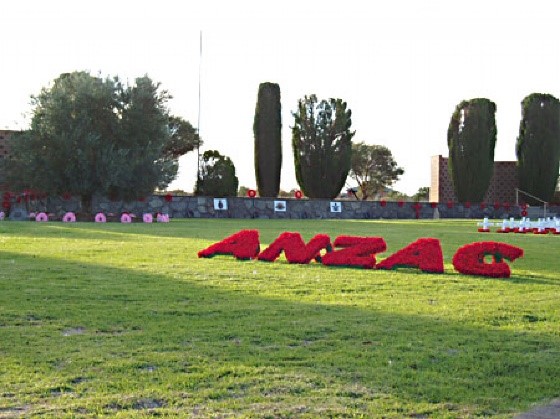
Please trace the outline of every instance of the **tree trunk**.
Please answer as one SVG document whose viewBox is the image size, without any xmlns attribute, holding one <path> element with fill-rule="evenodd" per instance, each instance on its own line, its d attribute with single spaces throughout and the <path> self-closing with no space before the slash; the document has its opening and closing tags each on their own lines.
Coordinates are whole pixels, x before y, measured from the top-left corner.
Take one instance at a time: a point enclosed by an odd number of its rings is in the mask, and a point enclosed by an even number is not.
<svg viewBox="0 0 560 419">
<path fill-rule="evenodd" d="M 81 195 L 81 211 L 84 217 L 88 219 L 90 219 L 92 215 L 92 196 L 91 194 L 87 194 L 85 195 Z"/>
</svg>

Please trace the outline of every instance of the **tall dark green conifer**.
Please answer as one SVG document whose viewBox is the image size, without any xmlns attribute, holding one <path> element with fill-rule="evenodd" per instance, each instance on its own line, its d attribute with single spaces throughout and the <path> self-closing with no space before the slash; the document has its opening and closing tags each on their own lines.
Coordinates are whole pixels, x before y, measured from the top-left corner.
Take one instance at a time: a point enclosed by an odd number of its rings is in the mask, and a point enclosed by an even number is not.
<svg viewBox="0 0 560 419">
<path fill-rule="evenodd" d="M 297 182 L 305 195 L 311 198 L 322 198 L 331 199 L 337 196 L 344 185 L 349 171 L 351 167 L 352 141 L 355 132 L 350 131 L 351 125 L 351 110 L 347 108 L 347 104 L 340 99 L 321 100 L 318 104 L 315 94 L 299 100 L 297 110 L 293 115 L 295 120 L 292 129 L 292 144 Z"/>
<path fill-rule="evenodd" d="M 280 182 L 282 159 L 281 136 L 281 112 L 280 89 L 278 84 L 266 82 L 259 85 L 258 97 L 255 111 L 253 131 L 254 129 L 255 147 L 254 153 L 255 161 L 255 174 L 258 191 L 261 197 L 277 197 L 280 189 Z"/>
<path fill-rule="evenodd" d="M 558 99 L 551 95 L 533 93 L 525 98 L 522 102 L 522 118 L 520 124 L 519 135 L 516 145 L 516 152 L 518 160 L 518 170 L 519 186 L 521 190 L 548 202 L 552 199 L 558 179 L 560 154 L 560 104 Z M 528 203 L 538 204 L 538 201 L 534 200 L 527 196 L 522 197 Z"/>
<path fill-rule="evenodd" d="M 494 152 L 497 131 L 495 119 L 496 105 L 484 97 L 461 102 L 456 108 L 452 116 L 448 130 L 449 168 L 456 196 L 460 202 L 482 202 L 487 191 L 493 173 L 494 161 Z"/>
</svg>

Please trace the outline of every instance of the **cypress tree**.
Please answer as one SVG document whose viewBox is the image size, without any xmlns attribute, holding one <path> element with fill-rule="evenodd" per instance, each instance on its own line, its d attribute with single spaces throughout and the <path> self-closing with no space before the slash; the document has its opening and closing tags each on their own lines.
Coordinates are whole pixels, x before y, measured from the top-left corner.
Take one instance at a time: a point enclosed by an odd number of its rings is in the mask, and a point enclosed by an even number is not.
<svg viewBox="0 0 560 419">
<path fill-rule="evenodd" d="M 255 159 L 255 174 L 258 191 L 261 197 L 277 197 L 280 189 L 280 180 L 282 160 L 281 137 L 281 114 L 280 89 L 278 84 L 266 82 L 259 85 L 258 97 L 255 112 L 253 129 L 254 133 L 255 145 L 254 155 Z"/>
<path fill-rule="evenodd" d="M 311 95 L 299 100 L 297 112 L 293 113 L 294 119 L 294 125 L 292 129 L 292 144 L 294 159 L 296 179 L 304 194 L 311 198 L 321 198 L 332 199 L 337 196 L 344 185 L 351 166 L 352 141 L 355 132 L 350 131 L 351 125 L 351 110 L 347 108 L 347 104 L 340 99 L 322 100 L 318 105 L 316 95 Z"/>
<path fill-rule="evenodd" d="M 560 154 L 560 104 L 558 99 L 549 94 L 541 94 L 533 93 L 525 98 L 522 102 L 522 116 L 516 146 L 516 153 L 518 160 L 518 172 L 519 186 L 521 190 L 548 202 L 552 199 L 558 179 Z M 524 196 L 524 200 L 529 203 L 538 204 L 537 200 Z"/>
<path fill-rule="evenodd" d="M 482 202 L 487 191 L 493 173 L 494 161 L 494 152 L 497 132 L 495 119 L 496 105 L 484 97 L 461 102 L 456 108 L 451 118 L 448 130 L 449 169 L 456 196 L 460 202 Z"/>
</svg>

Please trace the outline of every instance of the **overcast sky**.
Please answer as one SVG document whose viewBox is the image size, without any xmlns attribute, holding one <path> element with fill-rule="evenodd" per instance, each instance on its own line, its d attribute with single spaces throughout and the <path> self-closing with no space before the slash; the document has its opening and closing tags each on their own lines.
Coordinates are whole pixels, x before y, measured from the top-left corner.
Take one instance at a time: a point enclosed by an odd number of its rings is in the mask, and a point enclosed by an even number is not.
<svg viewBox="0 0 560 419">
<path fill-rule="evenodd" d="M 85 69 L 93 74 L 117 75 L 132 82 L 136 77 L 147 74 L 175 97 L 169 104 L 172 113 L 198 125 L 199 64 L 201 80 L 200 131 L 205 149 L 216 149 L 233 159 L 241 185 L 255 188 L 252 126 L 259 83 L 268 81 L 280 84 L 283 122 L 283 151 L 282 190 L 296 188 L 290 135 L 298 98 L 314 93 L 320 98 L 343 98 L 353 113 L 354 141 L 387 145 L 406 172 L 394 188 L 411 194 L 430 183 L 430 155 L 448 154 L 446 135 L 450 116 L 461 100 L 485 96 L 496 103 L 498 132 L 495 160 L 514 160 L 522 98 L 533 92 L 549 93 L 560 98 L 560 29 L 554 0 L 390 1 L 210 1 L 102 1 L 90 2 L 53 0 L 45 1 L 20 0 L 1 3 L 0 128 L 27 128 L 31 108 L 28 99 L 62 73 Z M 196 155 L 192 153 L 182 158 L 179 177 L 170 187 L 191 191 L 196 177 Z M 202 30 L 202 61 L 199 60 L 199 38 Z"/>
</svg>

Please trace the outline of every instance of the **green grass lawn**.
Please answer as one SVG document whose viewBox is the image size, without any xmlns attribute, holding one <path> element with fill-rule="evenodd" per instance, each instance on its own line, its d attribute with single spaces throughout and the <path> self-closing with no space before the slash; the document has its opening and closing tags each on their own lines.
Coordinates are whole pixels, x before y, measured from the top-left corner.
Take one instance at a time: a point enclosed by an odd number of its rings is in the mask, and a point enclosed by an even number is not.
<svg viewBox="0 0 560 419">
<path fill-rule="evenodd" d="M 101 416 L 280 417 L 509 417 L 560 395 L 560 236 L 478 233 L 475 221 L 189 220 L 160 224 L 122 224 L 0 222 L 0 418 L 38 415 L 57 417 Z M 384 271 L 288 264 L 282 256 L 277 262 L 238 261 L 231 257 L 197 258 L 198 251 L 244 228 L 259 229 L 262 249 L 284 231 L 299 231 L 306 241 L 318 233 L 328 233 L 333 241 L 337 235 L 382 236 L 387 243 L 387 252 L 378 256 L 380 260 L 421 237 L 436 237 L 443 243 L 445 274 L 425 274 L 412 269 Z M 511 264 L 512 278 L 496 279 L 460 275 L 454 271 L 450 260 L 460 245 L 485 239 L 505 242 L 524 248 L 525 256 Z"/>
</svg>

